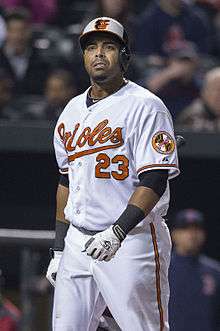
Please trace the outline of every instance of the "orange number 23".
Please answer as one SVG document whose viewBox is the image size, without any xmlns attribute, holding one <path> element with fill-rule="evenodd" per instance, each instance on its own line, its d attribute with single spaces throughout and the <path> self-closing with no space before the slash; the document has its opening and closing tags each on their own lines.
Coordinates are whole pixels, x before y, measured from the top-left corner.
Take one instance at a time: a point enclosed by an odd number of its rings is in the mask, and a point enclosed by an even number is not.
<svg viewBox="0 0 220 331">
<path fill-rule="evenodd" d="M 128 177 L 129 173 L 129 160 L 123 155 L 117 155 L 111 159 L 110 160 L 109 156 L 104 153 L 101 153 L 97 155 L 96 160 L 98 162 L 95 168 L 95 176 L 98 178 L 103 178 L 108 179 L 112 177 L 117 180 L 123 180 Z M 113 164 L 118 164 L 118 168 L 117 171 L 113 171 L 109 172 L 110 171 L 104 171 L 110 166 L 111 162 Z"/>
</svg>

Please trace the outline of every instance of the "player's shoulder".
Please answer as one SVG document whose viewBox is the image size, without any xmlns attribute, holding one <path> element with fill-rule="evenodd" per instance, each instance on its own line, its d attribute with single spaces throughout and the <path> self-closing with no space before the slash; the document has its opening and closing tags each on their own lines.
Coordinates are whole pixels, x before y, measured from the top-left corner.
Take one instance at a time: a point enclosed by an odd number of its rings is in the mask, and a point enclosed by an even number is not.
<svg viewBox="0 0 220 331">
<path fill-rule="evenodd" d="M 201 255 L 199 259 L 200 263 L 202 264 L 204 268 L 214 272 L 218 273 L 220 277 L 220 262 L 219 262 L 216 260 L 205 255 Z"/>
<path fill-rule="evenodd" d="M 85 92 L 76 96 L 71 99 L 70 100 L 64 108 L 59 118 L 60 119 L 62 119 L 70 115 L 72 115 L 72 112 L 78 108 L 82 103 L 85 97 Z"/>
<path fill-rule="evenodd" d="M 169 112 L 167 108 L 161 99 L 153 93 L 146 88 L 143 87 L 131 81 L 130 80 L 126 87 L 125 92 L 127 96 L 130 100 L 134 99 L 133 100 L 138 103 L 138 105 L 146 109 L 149 113 L 149 111 L 156 112 L 163 112 L 169 114 Z"/>
</svg>

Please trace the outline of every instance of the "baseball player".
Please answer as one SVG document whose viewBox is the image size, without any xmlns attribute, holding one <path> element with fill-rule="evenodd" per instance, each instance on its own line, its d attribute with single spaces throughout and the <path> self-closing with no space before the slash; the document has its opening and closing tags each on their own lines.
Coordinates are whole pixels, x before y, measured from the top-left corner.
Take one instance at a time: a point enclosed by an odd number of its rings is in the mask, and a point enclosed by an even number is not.
<svg viewBox="0 0 220 331">
<path fill-rule="evenodd" d="M 47 277 L 55 286 L 53 317 L 53 331 L 92 331 L 97 329 L 100 317 L 107 305 L 120 328 L 125 331 L 169 331 L 167 309 L 169 296 L 168 273 L 171 245 L 170 234 L 163 218 L 167 212 L 169 201 L 169 180 L 179 174 L 176 145 L 170 113 L 160 99 L 147 90 L 124 78 L 130 58 L 127 35 L 122 25 L 112 18 L 102 17 L 93 20 L 86 26 L 80 37 L 80 41 L 85 67 L 91 81 L 91 86 L 82 94 L 73 98 L 66 106 L 57 123 L 54 135 L 54 146 L 61 177 L 57 193 L 57 215 L 55 244 L 52 258 L 47 271 Z"/>
</svg>

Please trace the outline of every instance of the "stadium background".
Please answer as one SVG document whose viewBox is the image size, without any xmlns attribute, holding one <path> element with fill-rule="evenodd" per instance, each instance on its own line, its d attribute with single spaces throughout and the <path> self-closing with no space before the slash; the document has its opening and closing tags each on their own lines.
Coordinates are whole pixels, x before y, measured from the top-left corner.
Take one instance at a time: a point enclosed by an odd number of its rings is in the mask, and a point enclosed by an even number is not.
<svg viewBox="0 0 220 331">
<path fill-rule="evenodd" d="M 58 176 L 55 158 L 53 153 L 52 138 L 54 124 L 47 121 L 22 121 L 18 123 L 5 120 L 0 121 L 0 162 L 1 184 L 0 194 L 1 228 L 15 229 L 48 230 L 54 230 L 55 210 L 55 198 Z M 220 261 L 220 244 L 219 237 L 220 229 L 219 220 L 220 158 L 220 137 L 218 132 L 208 133 L 194 133 L 189 130 L 182 130 L 178 128 L 177 132 L 183 135 L 187 142 L 180 152 L 180 163 L 181 175 L 170 184 L 172 189 L 171 204 L 168 217 L 168 224 L 175 212 L 181 209 L 192 207 L 200 210 L 205 213 L 208 238 L 204 251 L 208 255 Z M 0 258 L 0 264 L 4 277 L 3 291 L 20 309 L 25 300 L 21 298 L 21 277 L 23 277 L 22 258 L 26 245 L 21 243 L 17 245 L 9 244 L 0 244 L 1 249 Z M 35 307 L 32 311 L 34 318 L 34 325 L 30 331 L 41 330 L 49 330 L 48 317 L 50 313 L 49 306 L 52 291 L 48 289 L 41 291 L 34 286 L 28 292 Z M 34 247 L 33 252 L 29 245 L 28 248 L 35 259 L 34 274 L 37 283 L 45 273 L 49 259 L 47 247 Z M 69 7 L 76 24 L 81 21 L 91 1 L 70 1 L 65 1 L 65 6 Z M 142 1 L 135 2 L 135 11 L 138 16 L 146 6 L 147 1 Z M 62 0 L 58 10 L 63 11 Z M 61 27 L 63 22 L 59 22 Z"/>
</svg>

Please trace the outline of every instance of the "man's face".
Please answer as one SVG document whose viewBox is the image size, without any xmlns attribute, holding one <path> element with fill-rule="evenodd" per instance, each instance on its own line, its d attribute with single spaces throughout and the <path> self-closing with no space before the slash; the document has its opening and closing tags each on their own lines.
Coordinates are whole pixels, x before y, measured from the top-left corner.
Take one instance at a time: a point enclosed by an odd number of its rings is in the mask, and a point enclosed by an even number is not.
<svg viewBox="0 0 220 331">
<path fill-rule="evenodd" d="M 46 89 L 45 93 L 48 100 L 50 104 L 57 106 L 63 106 L 66 102 L 70 100 L 74 93 L 73 89 L 65 83 L 61 78 L 55 77 L 50 77 L 47 82 L 46 87 Z"/>
<path fill-rule="evenodd" d="M 90 77 L 93 81 L 102 82 L 109 81 L 118 75 L 121 75 L 121 70 L 119 62 L 119 51 L 120 47 L 118 43 L 110 36 L 106 35 L 98 35 L 91 37 L 87 43 L 86 47 L 84 51 L 84 60 L 85 68 L 88 73 Z"/>
<path fill-rule="evenodd" d="M 177 251 L 184 255 L 195 255 L 199 253 L 205 241 L 205 232 L 203 228 L 198 226 L 191 225 L 184 228 L 181 228 L 173 230 L 172 235 L 172 239 Z"/>
<path fill-rule="evenodd" d="M 27 44 L 29 40 L 31 32 L 30 33 L 30 28 L 28 23 L 22 20 L 18 20 L 14 19 L 14 20 L 9 21 L 7 25 L 7 43 L 16 50 L 16 49 L 20 50 L 19 49 L 26 47 Z"/>
<path fill-rule="evenodd" d="M 205 102 L 213 113 L 217 116 L 220 117 L 220 77 L 219 75 L 209 80 L 203 90 L 202 95 Z"/>
</svg>

